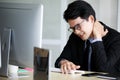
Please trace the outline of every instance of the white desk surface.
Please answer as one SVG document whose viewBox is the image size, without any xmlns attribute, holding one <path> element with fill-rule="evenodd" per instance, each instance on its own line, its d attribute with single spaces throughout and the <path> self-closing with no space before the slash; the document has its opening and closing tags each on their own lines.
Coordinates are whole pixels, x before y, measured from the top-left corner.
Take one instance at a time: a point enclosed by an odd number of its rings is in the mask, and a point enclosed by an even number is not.
<svg viewBox="0 0 120 80">
<path fill-rule="evenodd" d="M 12 76 L 7 78 L 7 77 L 2 77 L 0 76 L 0 80 L 33 80 L 33 73 L 31 72 L 20 73 L 20 74 L 18 74 L 19 76 L 16 75 L 13 75 Z M 13 76 L 13 77 L 12 77 Z"/>
<path fill-rule="evenodd" d="M 106 79 L 102 79 L 95 77 L 86 77 L 82 76 L 79 74 L 63 74 L 54 72 L 50 72 L 50 76 L 49 80 L 108 80 Z"/>
<path fill-rule="evenodd" d="M 56 72 L 50 72 L 49 79 L 50 80 L 105 80 L 107 79 L 102 79 L 95 77 L 84 77 L 79 74 L 63 74 Z M 26 72 L 28 73 L 24 73 L 28 75 L 28 76 L 23 77 L 25 76 L 21 77 L 16 77 L 14 76 L 10 78 L 2 77 L 0 77 L 0 80 L 33 80 L 33 73 L 31 72 Z"/>
</svg>

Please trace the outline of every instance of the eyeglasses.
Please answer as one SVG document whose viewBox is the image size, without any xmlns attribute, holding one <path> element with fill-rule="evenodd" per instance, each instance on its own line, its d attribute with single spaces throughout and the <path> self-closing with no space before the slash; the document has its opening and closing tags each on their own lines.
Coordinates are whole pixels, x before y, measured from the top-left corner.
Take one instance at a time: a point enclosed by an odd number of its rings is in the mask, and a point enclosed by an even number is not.
<svg viewBox="0 0 120 80">
<path fill-rule="evenodd" d="M 75 30 L 80 30 L 81 29 L 81 25 L 84 21 L 85 20 L 81 21 L 78 25 L 77 23 L 74 27 L 70 27 L 68 30 L 68 31 L 73 32 L 75 32 Z"/>
</svg>

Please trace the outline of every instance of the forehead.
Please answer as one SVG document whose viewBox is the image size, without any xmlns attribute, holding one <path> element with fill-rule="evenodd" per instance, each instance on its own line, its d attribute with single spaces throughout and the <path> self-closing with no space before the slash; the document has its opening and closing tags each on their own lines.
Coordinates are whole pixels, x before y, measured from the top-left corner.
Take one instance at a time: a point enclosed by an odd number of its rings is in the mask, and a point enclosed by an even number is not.
<svg viewBox="0 0 120 80">
<path fill-rule="evenodd" d="M 69 18 L 68 23 L 71 27 L 75 25 L 80 23 L 83 19 L 82 19 L 79 17 L 75 18 L 77 19 L 70 19 Z"/>
</svg>

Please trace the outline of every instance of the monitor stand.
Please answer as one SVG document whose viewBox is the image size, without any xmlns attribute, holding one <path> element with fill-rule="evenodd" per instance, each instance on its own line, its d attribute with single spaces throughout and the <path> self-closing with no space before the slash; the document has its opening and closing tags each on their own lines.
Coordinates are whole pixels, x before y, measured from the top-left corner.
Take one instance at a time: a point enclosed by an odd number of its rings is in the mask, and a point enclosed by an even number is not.
<svg viewBox="0 0 120 80">
<path fill-rule="evenodd" d="M 0 76 L 3 76 L 8 77 L 8 71 L 9 59 L 10 49 L 10 45 L 11 41 L 10 43 L 11 39 L 11 29 L 5 28 L 3 32 L 3 35 L 1 37 L 1 65 L 0 72 Z"/>
</svg>

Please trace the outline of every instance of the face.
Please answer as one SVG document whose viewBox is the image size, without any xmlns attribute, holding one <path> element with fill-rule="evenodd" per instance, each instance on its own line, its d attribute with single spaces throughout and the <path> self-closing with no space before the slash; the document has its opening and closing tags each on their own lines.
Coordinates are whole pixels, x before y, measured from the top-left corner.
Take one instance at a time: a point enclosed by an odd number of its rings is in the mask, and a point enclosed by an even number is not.
<svg viewBox="0 0 120 80">
<path fill-rule="evenodd" d="M 72 19 L 68 20 L 68 24 L 69 23 L 71 29 L 73 29 L 74 33 L 78 36 L 83 40 L 87 40 L 88 38 L 92 36 L 92 32 L 94 21 L 94 20 L 93 16 L 91 16 L 87 19 L 89 20 L 82 19 L 79 17 L 75 18 L 77 19 Z"/>
</svg>

